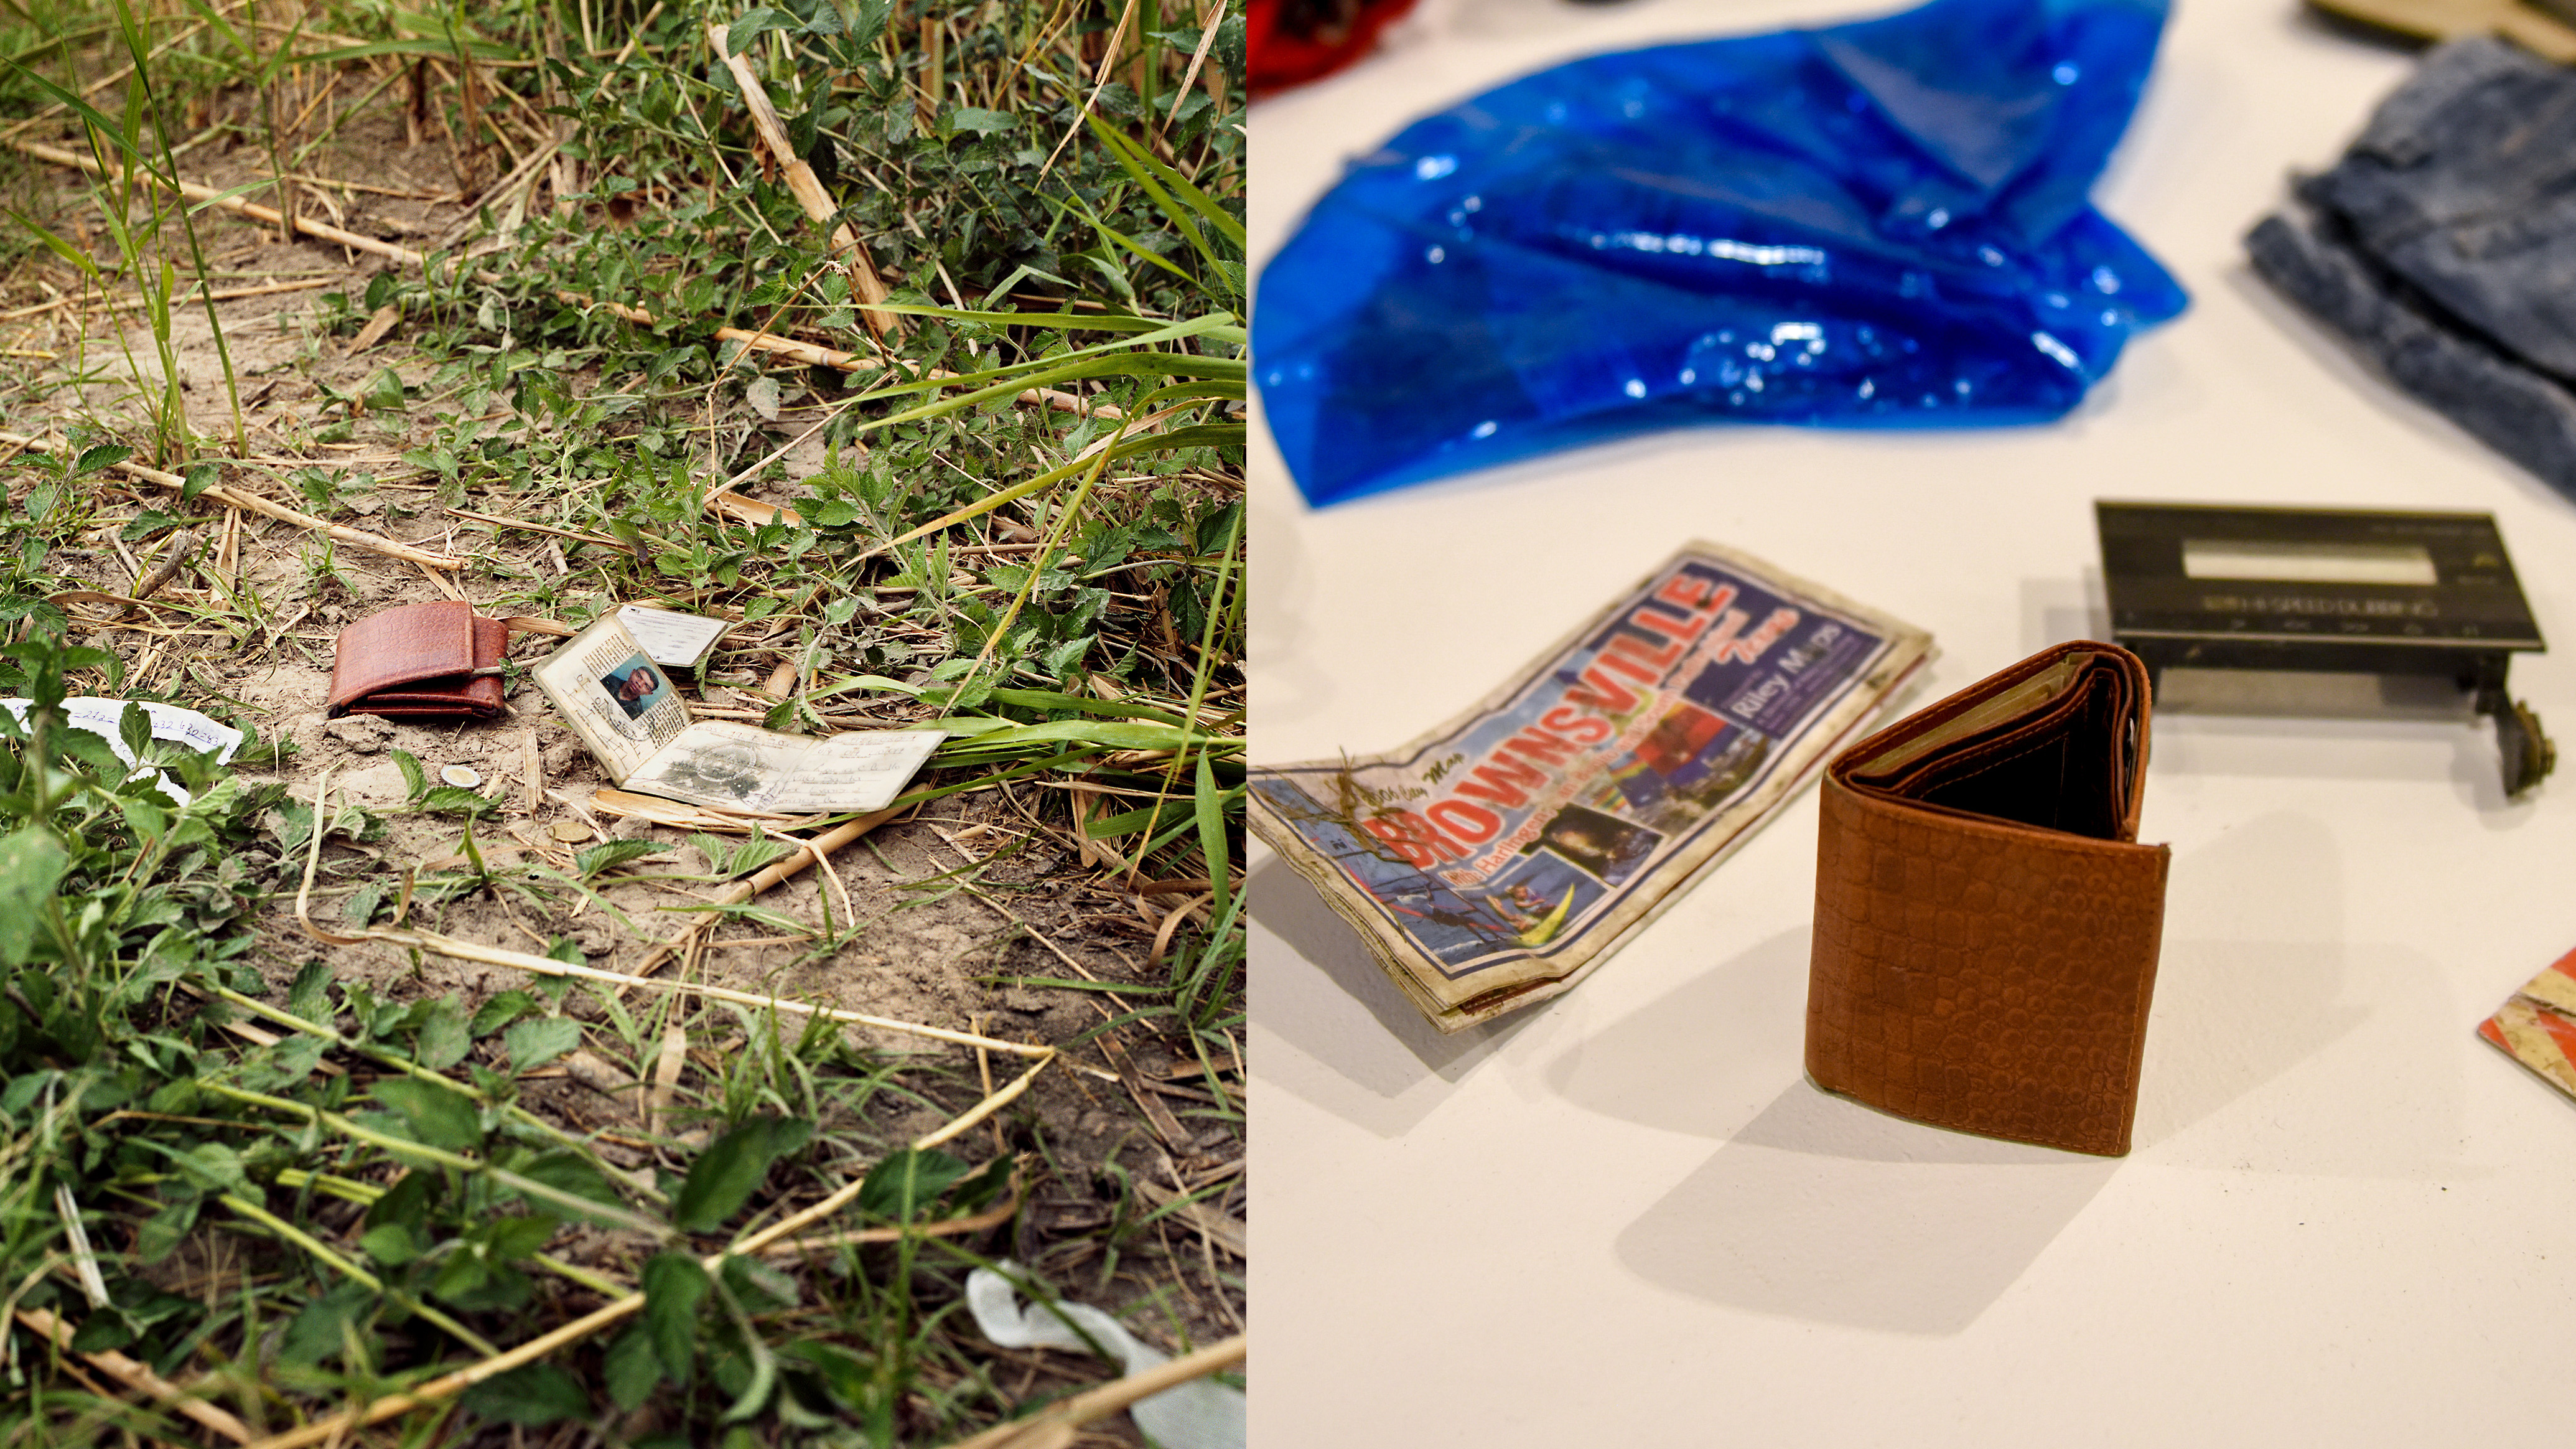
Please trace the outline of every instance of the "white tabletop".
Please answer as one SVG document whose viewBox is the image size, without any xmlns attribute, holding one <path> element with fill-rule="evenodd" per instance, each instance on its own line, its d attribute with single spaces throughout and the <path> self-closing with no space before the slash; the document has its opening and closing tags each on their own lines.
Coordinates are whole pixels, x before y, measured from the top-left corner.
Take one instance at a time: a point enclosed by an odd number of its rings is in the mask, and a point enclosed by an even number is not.
<svg viewBox="0 0 2576 1449">
<path fill-rule="evenodd" d="M 2565 1443 L 2560 1331 L 2576 1278 L 2576 1107 L 2472 1035 L 2477 1022 L 2576 936 L 2576 507 L 2363 370 L 2249 275 L 2238 237 L 2280 197 L 2289 168 L 2326 166 L 2409 61 L 2319 29 L 2285 0 L 2189 0 L 2097 200 L 2191 288 L 2192 311 L 2139 341 L 2076 417 L 2036 430 L 1870 435 L 1787 429 L 1703 430 L 1588 450 L 1317 512 L 1302 504 L 1264 438 L 1252 463 L 1254 759 L 1268 763 L 1390 748 L 1455 714 L 1687 538 L 1715 538 L 1933 630 L 1942 650 L 1920 704 L 2061 639 L 2102 635 L 2095 497 L 2492 510 L 2555 652 L 2516 663 L 2514 689 L 2570 741 L 2571 768 L 2521 804 L 2501 799 L 2492 729 L 2463 721 L 2158 715 L 2142 836 L 2175 852 L 2133 1155 L 2104 1161 L 1913 1126 L 1817 1092 L 1799 1068 L 1817 817 L 1812 790 L 1584 984 L 1558 1000 L 1456 1038 L 1430 1032 L 1301 879 L 1256 851 L 1251 1042 L 1258 1216 L 1256 1449 L 1445 1445 Z M 1815 0 L 1649 1 L 1594 11 L 1551 0 L 1433 0 L 1367 65 L 1254 108 L 1253 257 L 1266 260 L 1348 156 L 1420 113 L 1585 51 L 1839 18 Z"/>
</svg>

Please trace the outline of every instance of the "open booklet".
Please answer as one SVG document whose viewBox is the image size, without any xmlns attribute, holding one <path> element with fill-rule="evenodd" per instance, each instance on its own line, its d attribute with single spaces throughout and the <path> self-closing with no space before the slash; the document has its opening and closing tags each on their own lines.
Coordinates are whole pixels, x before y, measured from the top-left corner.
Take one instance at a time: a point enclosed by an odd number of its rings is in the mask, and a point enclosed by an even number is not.
<svg viewBox="0 0 2576 1449">
<path fill-rule="evenodd" d="M 1255 768 L 1250 775 L 1252 826 L 1352 924 L 1395 982 L 1442 1032 L 1455 1031 L 1568 990 L 1781 808 L 1838 748 L 1857 738 L 1932 650 L 1929 634 L 1717 544 L 1692 543 L 1473 709 L 1391 754 Z"/>
<path fill-rule="evenodd" d="M 889 804 L 946 736 L 943 731 L 910 729 L 852 732 L 812 739 L 722 721 L 691 721 L 670 677 L 614 613 L 595 621 L 536 665 L 532 673 L 541 690 L 621 788 L 733 812 L 779 814 L 875 811 Z"/>
</svg>

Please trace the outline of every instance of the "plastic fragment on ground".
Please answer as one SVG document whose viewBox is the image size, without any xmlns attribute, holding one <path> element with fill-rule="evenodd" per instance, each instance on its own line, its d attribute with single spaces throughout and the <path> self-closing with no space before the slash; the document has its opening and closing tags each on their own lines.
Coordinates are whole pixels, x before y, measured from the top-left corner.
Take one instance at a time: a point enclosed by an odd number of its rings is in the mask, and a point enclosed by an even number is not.
<svg viewBox="0 0 2576 1449">
<path fill-rule="evenodd" d="M 981 1333 L 1004 1348 L 1042 1347 L 1105 1352 L 1121 1361 L 1125 1376 L 1140 1373 L 1165 1363 L 1169 1356 L 1140 1341 L 1113 1317 L 1097 1307 L 1066 1301 L 1050 1306 L 1034 1302 L 1023 1305 L 1010 1281 L 994 1270 L 978 1268 L 968 1275 L 966 1300 Z M 1247 1435 L 1247 1404 L 1243 1390 L 1202 1377 L 1135 1402 L 1127 1412 L 1161 1449 L 1243 1449 Z"/>
<path fill-rule="evenodd" d="M 2063 416 L 2109 371 L 2131 334 L 2179 314 L 2187 298 L 2163 268 L 2086 199 L 2138 101 L 2166 15 L 2163 0 L 1941 0 L 1885 19 L 1600 55 L 1530 75 L 1415 123 L 1352 165 L 1263 271 L 1253 325 L 1254 366 L 1272 433 L 1307 500 L 1318 505 L 1574 445 L 1682 425 L 1740 421 L 1883 429 L 2031 423 Z"/>
</svg>

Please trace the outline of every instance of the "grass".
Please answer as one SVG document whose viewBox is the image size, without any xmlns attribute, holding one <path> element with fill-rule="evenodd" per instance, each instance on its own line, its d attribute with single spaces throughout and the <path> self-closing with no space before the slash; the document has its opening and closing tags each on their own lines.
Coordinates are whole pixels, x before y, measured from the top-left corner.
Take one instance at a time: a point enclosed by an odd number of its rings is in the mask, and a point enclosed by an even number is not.
<svg viewBox="0 0 2576 1449">
<path fill-rule="evenodd" d="M 1240 1267 L 1205 1261 L 1221 1314 L 1196 1301 L 1169 1237 L 1240 1186 L 1243 553 L 1240 21 L 1159 3 L 520 3 L 411 10 L 354 0 L 117 0 L 105 7 L 0 3 L 0 136 L 85 150 L 106 175 L 0 160 L 0 412 L 46 443 L 6 456 L 12 506 L 0 526 L 0 688 L 37 701 L 26 726 L 0 723 L 0 1443 L 226 1437 L 104 1367 L 119 1354 L 262 1436 L 413 1390 L 640 1293 L 628 1317 L 350 1441 L 937 1445 L 1045 1404 L 1103 1371 L 994 1352 L 961 1312 L 963 1275 L 1009 1251 L 1037 1292 L 1114 1300 L 1145 1336 L 1184 1347 L 1240 1311 Z M 327 665 L 327 616 L 427 581 L 329 536 L 253 531 L 202 496 L 216 480 L 371 533 L 439 518 L 480 610 L 578 623 L 647 597 L 739 621 L 703 675 L 768 727 L 809 733 L 935 718 L 952 734 L 906 802 L 1015 842 L 979 853 L 930 842 L 888 909 L 815 889 L 810 915 L 758 897 L 718 906 L 716 932 L 786 942 L 782 981 L 880 946 L 892 912 L 971 911 L 992 930 L 982 985 L 1079 1002 L 1089 1024 L 1042 1044 L 1105 1081 L 1127 1129 L 1077 1150 L 1047 1075 L 971 1134 L 939 1135 L 989 1094 L 993 1061 L 772 1006 L 528 972 L 476 993 L 363 973 L 297 935 L 287 909 L 309 863 L 326 932 L 408 931 L 458 911 L 599 922 L 622 944 L 659 938 L 648 895 L 743 880 L 787 847 L 764 836 L 607 841 L 554 855 L 508 846 L 504 793 L 444 785 L 399 751 L 407 799 L 374 808 L 313 794 L 310 768 L 233 695 L 247 660 Z M 254 727 L 239 774 L 130 739 L 196 795 L 181 808 L 50 708 L 69 692 L 174 701 Z M 331 276 L 342 253 L 274 244 L 296 221 L 396 214 L 427 264 L 342 273 L 277 323 L 217 294 Z M 707 34 L 723 24 L 838 209 L 824 226 L 800 208 Z M 185 526 L 217 541 L 156 609 L 100 614 Z M 1160 1123 L 1133 1118 L 1115 1082 L 1146 1047 L 1196 1068 Z M 744 1248 L 797 1213 L 839 1204 L 808 1230 L 873 1238 L 783 1258 Z M 1134 955 L 1086 945 L 1074 899 L 1126 901 Z M 439 159 L 443 202 L 359 168 L 393 148 Z M 262 231 L 174 193 L 184 180 L 276 210 Z M 179 492 L 125 492 L 121 467 L 142 460 L 188 479 Z M 393 844 L 436 830 L 444 860 L 397 872 Z M 1148 1194 L 1155 1149 L 1213 1165 Z M 348 341 L 383 318 L 397 342 L 353 355 Z M 566 1073 L 633 1084 L 584 1098 Z"/>
</svg>

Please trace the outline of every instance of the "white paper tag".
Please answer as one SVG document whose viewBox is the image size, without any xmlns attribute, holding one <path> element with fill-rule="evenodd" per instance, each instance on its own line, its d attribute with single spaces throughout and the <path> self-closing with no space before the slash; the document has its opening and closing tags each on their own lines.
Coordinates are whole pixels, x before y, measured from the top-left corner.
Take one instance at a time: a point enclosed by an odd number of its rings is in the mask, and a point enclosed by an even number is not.
<svg viewBox="0 0 2576 1449">
<path fill-rule="evenodd" d="M 246 736 L 241 732 L 195 711 L 162 703 L 145 701 L 134 704 L 146 713 L 154 740 L 180 744 L 196 753 L 215 752 L 217 764 L 227 764 Z M 131 765 L 136 757 L 123 745 L 118 725 L 128 702 L 91 697 L 65 699 L 63 709 L 70 725 L 105 738 L 119 759 Z M 184 807 L 194 797 L 164 774 L 155 770 L 161 791 Z M 33 703 L 26 698 L 0 699 L 0 707 L 8 707 L 23 728 Z"/>
<path fill-rule="evenodd" d="M 729 626 L 727 621 L 680 612 L 627 604 L 618 610 L 618 618 L 644 650 L 652 662 L 668 667 L 690 667 L 701 661 Z"/>
</svg>

